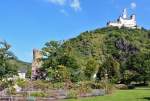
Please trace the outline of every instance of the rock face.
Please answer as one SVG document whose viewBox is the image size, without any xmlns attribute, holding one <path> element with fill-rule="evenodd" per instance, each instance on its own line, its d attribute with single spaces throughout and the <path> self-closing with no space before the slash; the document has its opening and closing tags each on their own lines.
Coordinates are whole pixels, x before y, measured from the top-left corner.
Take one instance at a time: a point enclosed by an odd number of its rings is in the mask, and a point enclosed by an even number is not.
<svg viewBox="0 0 150 101">
<path fill-rule="evenodd" d="M 40 67 L 41 69 L 42 64 L 41 60 L 42 56 L 41 52 L 39 50 L 35 49 L 33 51 L 33 56 L 32 69 L 32 73 L 31 77 L 32 75 L 31 79 L 34 80 L 38 78 L 39 70 Z"/>
<path fill-rule="evenodd" d="M 118 39 L 115 44 L 118 49 L 123 51 L 126 52 L 135 53 L 140 50 L 138 50 L 138 49 L 126 40 L 124 39 Z"/>
</svg>

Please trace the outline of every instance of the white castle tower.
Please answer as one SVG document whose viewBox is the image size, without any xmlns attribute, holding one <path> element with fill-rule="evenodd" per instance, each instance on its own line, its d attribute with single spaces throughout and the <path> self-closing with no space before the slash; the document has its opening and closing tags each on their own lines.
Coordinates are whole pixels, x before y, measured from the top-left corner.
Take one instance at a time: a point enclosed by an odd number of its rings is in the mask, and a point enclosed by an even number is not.
<svg viewBox="0 0 150 101">
<path fill-rule="evenodd" d="M 127 9 L 125 8 L 123 11 L 123 15 L 122 15 L 124 19 L 127 19 L 128 17 Z"/>
<path fill-rule="evenodd" d="M 136 17 L 133 13 L 130 17 L 129 19 L 128 16 L 127 9 L 125 9 L 124 8 L 123 13 L 119 18 L 117 21 L 111 22 L 109 22 L 108 21 L 107 26 L 117 27 L 121 28 L 122 27 L 133 28 L 137 28 Z"/>
</svg>

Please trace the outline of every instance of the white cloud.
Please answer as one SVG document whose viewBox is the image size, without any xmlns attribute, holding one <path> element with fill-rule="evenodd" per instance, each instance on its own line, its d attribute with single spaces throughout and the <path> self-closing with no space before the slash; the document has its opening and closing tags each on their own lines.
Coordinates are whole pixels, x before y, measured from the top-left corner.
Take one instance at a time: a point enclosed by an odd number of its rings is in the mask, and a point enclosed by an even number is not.
<svg viewBox="0 0 150 101">
<path fill-rule="evenodd" d="M 80 11 L 81 10 L 80 1 L 78 0 L 72 0 L 71 4 L 70 2 L 70 7 L 74 9 L 76 11 Z"/>
<path fill-rule="evenodd" d="M 69 15 L 67 11 L 65 9 L 61 9 L 60 12 L 61 13 L 65 15 L 66 16 L 68 16 Z"/>
<path fill-rule="evenodd" d="M 130 4 L 131 8 L 131 9 L 135 9 L 137 6 L 138 5 L 134 2 L 133 2 Z"/>
<path fill-rule="evenodd" d="M 54 4 L 63 5 L 65 4 L 66 0 L 46 0 L 49 2 Z"/>
<path fill-rule="evenodd" d="M 45 0 L 48 2 L 52 4 L 56 4 L 64 8 L 65 7 L 69 7 L 73 9 L 75 11 L 81 11 L 81 7 L 80 0 Z M 60 12 L 66 15 L 67 15 L 67 12 L 63 9 L 61 9 Z"/>
</svg>

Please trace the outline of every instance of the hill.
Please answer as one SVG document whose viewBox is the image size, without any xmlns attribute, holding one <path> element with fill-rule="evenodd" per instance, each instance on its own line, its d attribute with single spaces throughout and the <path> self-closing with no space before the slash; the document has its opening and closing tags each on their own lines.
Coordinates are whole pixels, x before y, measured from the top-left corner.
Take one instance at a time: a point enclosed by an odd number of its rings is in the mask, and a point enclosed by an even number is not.
<svg viewBox="0 0 150 101">
<path fill-rule="evenodd" d="M 16 65 L 17 68 L 18 66 L 18 69 L 23 68 L 27 68 L 25 69 L 30 68 L 31 68 L 31 63 L 24 62 L 20 60 L 14 59 L 9 60 L 10 64 L 15 65 Z"/>
<path fill-rule="evenodd" d="M 105 77 L 105 74 L 108 74 L 108 76 L 112 81 L 113 82 L 122 82 L 127 83 L 130 81 L 146 81 L 150 72 L 150 66 L 149 68 L 150 62 L 150 31 L 149 31 L 145 29 L 135 29 L 121 28 L 121 29 L 113 27 L 106 27 L 108 28 L 103 28 L 85 32 L 76 37 L 66 41 L 62 44 L 61 44 L 59 50 L 57 46 L 55 49 L 57 49 L 55 56 L 56 60 L 54 60 L 58 62 L 57 65 L 63 65 L 67 67 L 68 68 L 73 68 L 77 69 L 78 68 L 78 74 L 80 70 L 80 74 L 84 74 L 86 78 L 90 79 L 95 77 L 100 80 Z M 50 48 L 49 45 L 50 47 L 51 42 L 48 42 L 44 48 L 43 47 L 43 52 L 44 52 Z M 50 60 L 50 57 L 47 57 L 47 62 L 45 62 L 45 67 L 48 66 L 53 66 L 48 61 Z M 77 72 L 74 69 L 73 72 Z M 78 75 L 80 78 L 79 73 Z M 73 67 L 71 66 L 74 65 Z"/>
</svg>

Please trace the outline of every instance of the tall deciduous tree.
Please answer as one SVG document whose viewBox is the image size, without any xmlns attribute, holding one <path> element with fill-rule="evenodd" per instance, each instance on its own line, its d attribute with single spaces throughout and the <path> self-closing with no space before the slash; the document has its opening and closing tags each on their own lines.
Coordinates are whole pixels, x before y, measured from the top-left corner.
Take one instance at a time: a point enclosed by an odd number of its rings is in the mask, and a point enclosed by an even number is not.
<svg viewBox="0 0 150 101">
<path fill-rule="evenodd" d="M 12 54 L 13 53 L 9 51 L 10 47 L 9 43 L 8 45 L 7 42 L 3 41 L 1 41 L 0 44 L 0 79 L 1 79 L 12 76 L 12 75 L 16 74 L 16 67 L 13 66 L 15 65 L 10 65 L 9 60 L 10 59 L 11 59 L 15 56 Z"/>
</svg>

